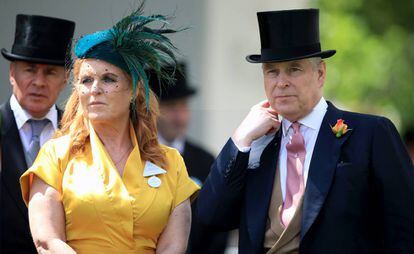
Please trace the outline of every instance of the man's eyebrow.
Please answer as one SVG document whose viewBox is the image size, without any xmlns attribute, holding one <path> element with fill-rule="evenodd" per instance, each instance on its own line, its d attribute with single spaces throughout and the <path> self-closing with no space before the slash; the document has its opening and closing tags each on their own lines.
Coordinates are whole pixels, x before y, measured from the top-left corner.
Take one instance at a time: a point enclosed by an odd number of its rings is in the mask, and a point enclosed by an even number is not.
<svg viewBox="0 0 414 254">
<path fill-rule="evenodd" d="M 51 70 L 58 70 L 59 67 L 55 66 L 49 66 L 45 69 L 48 70 L 50 71 Z"/>
<path fill-rule="evenodd" d="M 23 66 L 26 67 L 35 68 L 36 66 L 36 64 L 32 63 L 27 63 Z"/>
<path fill-rule="evenodd" d="M 290 63 L 290 66 L 302 66 L 302 63 L 298 61 L 294 61 Z"/>
<path fill-rule="evenodd" d="M 275 68 L 275 65 L 270 63 L 264 63 L 263 65 L 263 69 L 268 69 Z"/>
</svg>

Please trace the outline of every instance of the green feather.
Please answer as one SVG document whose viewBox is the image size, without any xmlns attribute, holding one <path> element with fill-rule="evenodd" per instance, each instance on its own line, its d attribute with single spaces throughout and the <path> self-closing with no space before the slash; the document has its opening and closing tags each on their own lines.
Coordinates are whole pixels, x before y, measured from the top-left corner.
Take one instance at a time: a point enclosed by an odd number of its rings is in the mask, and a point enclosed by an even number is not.
<svg viewBox="0 0 414 254">
<path fill-rule="evenodd" d="M 130 71 L 133 81 L 134 94 L 140 79 L 144 88 L 147 108 L 149 101 L 149 93 L 150 89 L 148 83 L 148 79 L 146 71 L 153 70 L 159 77 L 171 82 L 173 81 L 173 76 L 166 72 L 163 66 L 177 64 L 176 55 L 177 49 L 170 40 L 170 39 L 163 35 L 177 32 L 182 30 L 175 30 L 166 28 L 169 24 L 168 17 L 161 15 L 157 15 L 143 16 L 143 3 L 139 8 L 123 19 L 115 24 L 111 30 L 113 34 L 112 38 L 112 43 L 113 47 L 123 58 Z M 147 26 L 153 25 L 158 22 L 159 26 L 156 30 Z"/>
</svg>

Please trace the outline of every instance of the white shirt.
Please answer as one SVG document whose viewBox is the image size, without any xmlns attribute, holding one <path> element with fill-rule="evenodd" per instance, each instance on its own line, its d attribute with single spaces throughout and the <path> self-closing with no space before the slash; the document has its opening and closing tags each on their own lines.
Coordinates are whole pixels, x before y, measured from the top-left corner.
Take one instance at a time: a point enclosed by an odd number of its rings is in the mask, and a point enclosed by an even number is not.
<svg viewBox="0 0 414 254">
<path fill-rule="evenodd" d="M 306 155 L 304 165 L 304 170 L 303 174 L 305 187 L 307 181 L 310 163 L 318 134 L 328 106 L 323 96 L 318 103 L 308 115 L 298 121 L 301 125 L 300 130 L 305 142 Z M 287 169 L 287 155 L 286 144 L 291 140 L 293 132 L 293 128 L 290 128 L 292 123 L 286 119 L 282 119 L 281 125 L 282 131 L 282 136 L 280 149 L 278 163 L 278 167 L 280 174 L 281 188 L 283 200 L 285 200 Z M 266 135 L 252 142 L 251 147 L 240 147 L 236 146 L 240 152 L 249 152 L 250 149 L 248 168 L 251 170 L 255 170 L 259 165 L 260 161 L 260 157 L 264 149 L 274 137 L 274 133 L 273 135 Z"/>
<path fill-rule="evenodd" d="M 308 115 L 298 121 L 301 125 L 300 127 L 300 131 L 305 141 L 306 155 L 304 163 L 304 170 L 303 174 L 305 187 L 308 178 L 309 168 L 313 152 L 318 134 L 324 117 L 328 106 L 324 98 L 321 98 L 317 105 L 313 109 Z M 280 150 L 279 155 L 278 166 L 280 174 L 281 187 L 283 200 L 285 200 L 286 187 L 287 167 L 287 154 L 286 145 L 292 138 L 293 132 L 293 128 L 290 128 L 292 123 L 286 119 L 282 119 L 282 137 Z"/>
<path fill-rule="evenodd" d="M 171 142 L 166 141 L 162 136 L 163 135 L 158 134 L 158 139 L 161 144 L 169 146 L 176 149 L 182 155 L 183 155 L 185 146 L 185 138 L 183 137 L 178 137 Z"/>
<path fill-rule="evenodd" d="M 32 132 L 30 125 L 27 121 L 31 119 L 42 120 L 33 117 L 25 110 L 21 107 L 14 95 L 12 95 L 10 101 L 10 107 L 13 112 L 17 127 L 19 131 L 20 136 L 24 150 L 27 151 L 29 148 Z M 46 116 L 41 119 L 49 119 L 50 121 L 44 128 L 41 133 L 40 138 L 40 145 L 42 145 L 53 136 L 58 126 L 58 113 L 55 105 L 49 109 L 49 111 Z"/>
</svg>

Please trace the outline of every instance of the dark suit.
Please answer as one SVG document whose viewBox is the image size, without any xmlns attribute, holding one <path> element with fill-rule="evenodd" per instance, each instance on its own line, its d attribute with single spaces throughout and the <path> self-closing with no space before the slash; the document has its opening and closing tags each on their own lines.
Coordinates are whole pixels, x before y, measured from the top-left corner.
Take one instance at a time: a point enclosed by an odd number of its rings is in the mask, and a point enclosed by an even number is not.
<svg viewBox="0 0 414 254">
<path fill-rule="evenodd" d="M 217 254 L 224 253 L 227 243 L 227 233 L 223 232 L 215 232 L 203 227 L 198 223 L 197 218 L 193 216 L 191 231 L 187 252 L 189 254 Z M 210 170 L 210 168 L 214 161 L 214 157 L 202 148 L 186 140 L 185 144 L 183 156 L 189 175 L 196 178 L 202 182 L 204 182 Z M 193 215 L 195 215 L 195 209 L 197 201 L 192 204 Z"/>
<path fill-rule="evenodd" d="M 0 231 L 1 253 L 14 253 L 18 254 L 33 253 L 37 253 L 30 233 L 27 209 L 22 199 L 19 178 L 27 168 L 23 147 L 17 127 L 13 112 L 10 107 L 10 102 L 0 105 L 1 121 L 1 137 L 2 169 L 0 179 Z M 58 109 L 58 114 L 60 119 L 61 113 Z"/>
<path fill-rule="evenodd" d="M 321 125 L 311 160 L 304 198 L 302 214 L 300 253 L 315 253 L 319 254 L 344 253 L 414 253 L 414 170 L 411 161 L 393 124 L 386 118 L 343 111 L 337 109 L 328 102 L 328 109 Z M 276 169 L 280 140 L 279 132 L 262 152 L 259 168 L 247 169 L 249 153 L 241 153 L 230 139 L 214 163 L 211 171 L 201 191 L 198 201 L 198 216 L 202 223 L 216 228 L 227 229 L 240 228 L 239 253 L 252 254 L 263 253 L 263 244 L 266 221 Z M 337 139 L 329 126 L 336 123 L 337 119 L 343 119 L 352 130 Z"/>
</svg>

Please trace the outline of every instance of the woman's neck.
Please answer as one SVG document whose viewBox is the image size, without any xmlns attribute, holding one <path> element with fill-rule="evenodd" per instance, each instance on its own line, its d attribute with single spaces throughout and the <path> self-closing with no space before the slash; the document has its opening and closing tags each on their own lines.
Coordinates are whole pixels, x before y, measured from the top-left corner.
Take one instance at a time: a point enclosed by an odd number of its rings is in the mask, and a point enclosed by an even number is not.
<svg viewBox="0 0 414 254">
<path fill-rule="evenodd" d="M 122 147 L 126 146 L 130 147 L 132 144 L 129 131 L 130 125 L 129 119 L 124 119 L 126 120 L 116 121 L 91 123 L 96 133 L 106 148 L 110 150 L 115 149 L 122 149 Z"/>
</svg>

